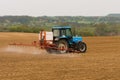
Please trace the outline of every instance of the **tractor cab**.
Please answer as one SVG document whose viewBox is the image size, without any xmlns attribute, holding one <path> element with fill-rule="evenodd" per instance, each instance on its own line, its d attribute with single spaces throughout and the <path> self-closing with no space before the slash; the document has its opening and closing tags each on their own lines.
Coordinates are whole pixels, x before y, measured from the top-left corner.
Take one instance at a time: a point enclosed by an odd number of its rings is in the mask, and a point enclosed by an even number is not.
<svg viewBox="0 0 120 80">
<path fill-rule="evenodd" d="M 54 43 L 60 40 L 61 39 L 72 39 L 72 36 L 71 27 L 67 26 L 63 27 L 54 27 L 52 28 L 53 36 L 53 43 Z"/>
</svg>

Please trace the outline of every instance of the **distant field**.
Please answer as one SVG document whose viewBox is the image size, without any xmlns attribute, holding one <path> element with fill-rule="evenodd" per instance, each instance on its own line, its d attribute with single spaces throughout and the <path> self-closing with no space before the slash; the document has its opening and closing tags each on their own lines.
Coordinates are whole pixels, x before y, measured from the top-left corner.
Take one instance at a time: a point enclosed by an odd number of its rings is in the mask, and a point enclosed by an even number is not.
<svg viewBox="0 0 120 80">
<path fill-rule="evenodd" d="M 86 43 L 88 47 L 88 49 L 86 53 L 84 54 L 76 54 L 78 53 L 72 54 L 48 54 L 44 51 L 39 52 L 40 50 L 39 51 L 38 49 L 36 54 L 34 54 L 36 51 L 32 50 L 32 48 L 24 47 L 22 48 L 24 48 L 22 52 L 19 52 L 19 49 L 12 47 L 13 51 L 9 51 L 7 45 L 12 41 L 29 43 L 35 40 L 38 40 L 38 34 L 28 33 L 7 33 L 1 32 L 0 35 L 0 80 L 120 80 L 120 36 L 106 37 L 85 37 L 83 38 Z"/>
</svg>

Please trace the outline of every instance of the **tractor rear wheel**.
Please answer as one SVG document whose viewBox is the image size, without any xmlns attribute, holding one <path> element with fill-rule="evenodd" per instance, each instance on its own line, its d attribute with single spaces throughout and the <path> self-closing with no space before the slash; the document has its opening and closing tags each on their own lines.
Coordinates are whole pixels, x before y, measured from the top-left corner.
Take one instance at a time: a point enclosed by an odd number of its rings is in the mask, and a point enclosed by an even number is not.
<svg viewBox="0 0 120 80">
<path fill-rule="evenodd" d="M 78 45 L 78 51 L 82 52 L 80 53 L 85 53 L 87 49 L 87 45 L 83 42 L 79 42 Z"/>
<path fill-rule="evenodd" d="M 58 49 L 59 53 L 64 54 L 62 53 L 67 53 L 68 49 L 68 42 L 65 40 L 63 39 L 59 41 L 58 44 Z"/>
<path fill-rule="evenodd" d="M 53 53 L 52 49 L 47 48 L 46 51 L 49 53 Z"/>
</svg>

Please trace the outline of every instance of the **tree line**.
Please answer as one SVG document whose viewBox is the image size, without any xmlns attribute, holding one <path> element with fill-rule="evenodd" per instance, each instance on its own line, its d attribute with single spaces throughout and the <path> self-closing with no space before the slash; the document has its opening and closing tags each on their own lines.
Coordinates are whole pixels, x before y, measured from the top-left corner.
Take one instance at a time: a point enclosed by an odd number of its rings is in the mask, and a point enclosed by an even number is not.
<svg viewBox="0 0 120 80">
<path fill-rule="evenodd" d="M 115 17 L 110 15 L 110 17 L 108 16 L 92 17 L 76 16 L 52 16 L 54 17 L 46 16 L 37 17 L 23 16 L 4 16 L 0 17 L 0 32 L 24 32 L 37 33 L 42 29 L 49 31 L 50 31 L 53 26 L 71 26 L 73 31 L 76 35 L 87 36 L 107 36 L 116 35 L 120 35 L 120 17 L 116 17 L 115 15 Z"/>
</svg>

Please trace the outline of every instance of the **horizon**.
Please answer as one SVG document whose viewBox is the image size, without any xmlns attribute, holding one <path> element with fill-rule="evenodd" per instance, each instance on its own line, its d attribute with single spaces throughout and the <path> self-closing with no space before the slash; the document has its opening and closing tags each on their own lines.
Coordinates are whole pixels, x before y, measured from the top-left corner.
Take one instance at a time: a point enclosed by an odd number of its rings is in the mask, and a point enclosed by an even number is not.
<svg viewBox="0 0 120 80">
<path fill-rule="evenodd" d="M 0 14 L 0 17 L 9 16 L 23 16 L 36 17 L 41 17 L 45 16 L 50 17 L 63 17 L 63 15 L 56 15 L 58 16 L 51 15 L 53 16 L 45 15 L 37 16 L 25 15 L 5 15 L 1 16 Z M 102 15 L 98 16 L 97 15 L 93 16 L 95 15 L 89 16 L 77 15 L 64 15 L 66 16 L 77 17 L 75 16 L 88 17 L 103 17 L 107 16 L 111 14 L 120 15 L 120 13 L 110 13 L 106 15 L 104 15 L 100 16 Z"/>
</svg>

